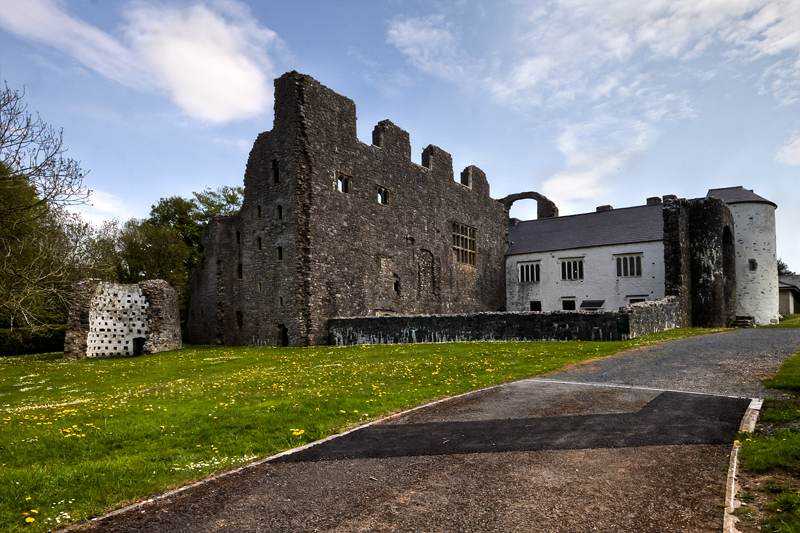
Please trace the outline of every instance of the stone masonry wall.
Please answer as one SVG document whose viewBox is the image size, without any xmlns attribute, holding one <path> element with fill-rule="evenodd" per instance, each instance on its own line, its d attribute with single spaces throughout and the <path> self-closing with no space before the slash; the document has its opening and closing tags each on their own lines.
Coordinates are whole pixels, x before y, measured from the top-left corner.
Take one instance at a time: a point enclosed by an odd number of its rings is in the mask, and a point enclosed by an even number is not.
<svg viewBox="0 0 800 533">
<path fill-rule="evenodd" d="M 629 329 L 629 334 L 631 338 L 637 337 L 648 334 L 678 328 L 691 326 L 686 321 L 686 317 L 679 298 L 675 296 L 670 296 L 663 299 L 636 303 L 621 308 L 620 312 L 628 317 Z"/>
<path fill-rule="evenodd" d="M 735 257 L 733 239 L 734 223 L 732 213 L 722 200 L 711 198 L 689 200 L 673 198 L 664 202 L 664 235 L 665 295 L 676 297 L 680 305 L 681 323 L 698 327 L 723 327 L 731 324 L 736 314 L 736 290 Z"/>
<path fill-rule="evenodd" d="M 74 289 L 68 322 L 64 351 L 64 358 L 84 358 L 139 355 L 145 353 L 153 353 L 182 348 L 177 292 L 163 280 L 152 280 L 133 285 L 127 285 L 88 279 L 78 283 Z"/>
<path fill-rule="evenodd" d="M 293 72 L 275 80 L 275 117 L 273 130 L 259 135 L 250 154 L 245 175 L 245 197 L 239 213 L 218 219 L 204 232 L 205 258 L 192 283 L 187 340 L 192 343 L 239 345 L 295 345 L 326 344 L 328 337 L 327 320 L 341 316 L 374 316 L 384 314 L 421 314 L 466 313 L 503 310 L 505 303 L 503 254 L 507 245 L 508 208 L 490 197 L 488 180 L 482 171 L 473 165 L 455 176 L 450 155 L 434 145 L 425 148 L 420 164 L 412 162 L 409 134 L 387 120 L 375 126 L 371 146 L 356 138 L 356 104 L 309 77 Z M 456 240 L 466 251 L 466 261 L 459 261 L 454 249 Z M 468 233 L 465 239 L 453 234 L 458 230 Z"/>
<path fill-rule="evenodd" d="M 557 311 L 542 313 L 533 312 L 523 313 L 484 313 L 456 315 L 400 316 L 341 318 L 329 320 L 329 343 L 333 345 L 393 344 L 428 342 L 495 341 L 565 341 L 569 340 L 608 341 L 626 339 L 627 335 L 619 330 L 617 318 L 621 315 L 614 312 L 573 312 Z"/>
<path fill-rule="evenodd" d="M 660 300 L 637 303 L 621 308 L 620 312 L 598 311 L 571 311 L 504 313 L 485 313 L 454 315 L 360 317 L 330 319 L 328 322 L 330 345 L 395 344 L 426 342 L 497 341 L 608 341 L 623 340 L 651 333 L 687 326 L 683 321 L 682 305 L 677 297 L 668 297 Z"/>
</svg>

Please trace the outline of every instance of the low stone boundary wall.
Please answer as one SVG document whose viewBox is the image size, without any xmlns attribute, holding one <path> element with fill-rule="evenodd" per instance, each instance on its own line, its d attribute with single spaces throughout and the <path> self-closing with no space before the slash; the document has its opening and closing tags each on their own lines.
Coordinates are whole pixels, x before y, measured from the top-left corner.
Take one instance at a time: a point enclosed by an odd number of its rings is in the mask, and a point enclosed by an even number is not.
<svg viewBox="0 0 800 533">
<path fill-rule="evenodd" d="M 649 333 L 680 327 L 680 307 L 677 298 L 670 297 L 663 300 L 638 303 L 622 308 L 620 312 L 604 311 L 570 311 L 509 313 L 505 312 L 450 315 L 407 316 L 401 315 L 369 317 L 335 318 L 328 321 L 329 345 L 398 344 L 429 342 L 489 341 L 605 341 L 624 340 Z"/>
<path fill-rule="evenodd" d="M 683 318 L 689 316 L 682 311 L 679 299 L 673 295 L 660 300 L 647 301 L 629 305 L 620 309 L 621 314 L 628 316 L 630 337 L 636 337 L 647 334 L 683 327 L 688 327 Z"/>
<path fill-rule="evenodd" d="M 329 320 L 329 343 L 335 345 L 392 344 L 431 342 L 488 341 L 575 340 L 621 340 L 625 334 L 618 330 L 617 321 L 618 313 L 608 312 L 560 312 L 544 313 L 531 312 L 527 313 L 483 313 L 463 315 L 396 316 L 339 318 Z"/>
</svg>

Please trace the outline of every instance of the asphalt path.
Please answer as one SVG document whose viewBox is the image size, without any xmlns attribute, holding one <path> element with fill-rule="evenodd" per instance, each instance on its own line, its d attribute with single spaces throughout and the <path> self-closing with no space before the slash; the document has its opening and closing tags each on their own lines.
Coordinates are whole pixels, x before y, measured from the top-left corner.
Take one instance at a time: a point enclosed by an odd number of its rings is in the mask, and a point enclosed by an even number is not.
<svg viewBox="0 0 800 533">
<path fill-rule="evenodd" d="M 580 364 L 558 373 L 495 387 L 416 409 L 205 483 L 93 523 L 92 531 L 477 531 L 722 531 L 721 497 L 731 440 L 751 399 L 780 395 L 763 388 L 760 380 L 775 373 L 785 359 L 800 350 L 800 329 L 730 331 L 664 343 Z"/>
</svg>

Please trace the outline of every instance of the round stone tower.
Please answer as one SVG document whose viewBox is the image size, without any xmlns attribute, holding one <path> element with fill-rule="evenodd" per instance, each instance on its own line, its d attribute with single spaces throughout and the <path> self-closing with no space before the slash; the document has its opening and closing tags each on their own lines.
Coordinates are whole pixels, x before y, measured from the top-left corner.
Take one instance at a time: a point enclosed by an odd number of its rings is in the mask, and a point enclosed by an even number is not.
<svg viewBox="0 0 800 533">
<path fill-rule="evenodd" d="M 752 190 L 736 187 L 709 190 L 708 196 L 724 200 L 734 216 L 734 234 L 736 261 L 737 303 L 737 316 L 752 316 L 756 325 L 765 325 L 777 323 L 779 319 L 778 305 L 779 307 L 775 214 L 776 204 L 757 195 Z"/>
</svg>

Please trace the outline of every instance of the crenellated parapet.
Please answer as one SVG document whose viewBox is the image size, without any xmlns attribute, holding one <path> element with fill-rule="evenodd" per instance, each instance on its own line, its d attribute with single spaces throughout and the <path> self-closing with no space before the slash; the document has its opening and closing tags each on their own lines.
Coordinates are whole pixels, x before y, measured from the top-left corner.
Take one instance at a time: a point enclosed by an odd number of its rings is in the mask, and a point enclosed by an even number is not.
<svg viewBox="0 0 800 533">
<path fill-rule="evenodd" d="M 357 140 L 355 103 L 307 76 L 292 71 L 275 80 L 275 117 L 272 130 L 257 137 L 247 163 L 244 203 L 240 212 L 231 218 L 218 220 L 214 232 L 206 232 L 206 238 L 229 235 L 229 243 L 208 241 L 206 269 L 194 275 L 188 330 L 191 342 L 235 344 L 301 345 L 327 342 L 326 320 L 339 316 L 371 316 L 396 313 L 417 314 L 501 310 L 505 303 L 503 256 L 508 219 L 506 207 L 491 198 L 487 177 L 477 166 L 469 166 L 455 176 L 451 154 L 431 144 L 424 149 L 419 164 L 412 160 L 410 134 L 387 119 L 374 126 L 370 145 Z"/>
</svg>

